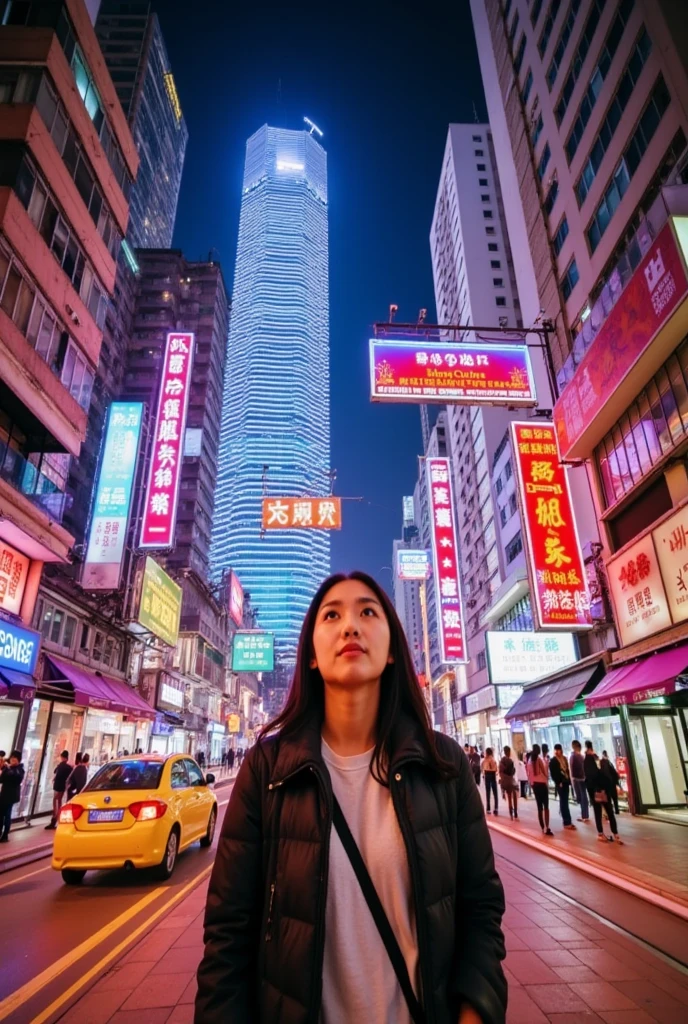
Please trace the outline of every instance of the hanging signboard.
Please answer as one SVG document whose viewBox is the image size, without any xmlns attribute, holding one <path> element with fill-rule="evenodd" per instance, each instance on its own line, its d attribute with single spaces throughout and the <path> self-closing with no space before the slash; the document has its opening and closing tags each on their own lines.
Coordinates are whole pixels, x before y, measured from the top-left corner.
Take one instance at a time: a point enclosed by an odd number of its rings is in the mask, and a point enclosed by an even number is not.
<svg viewBox="0 0 688 1024">
<path fill-rule="evenodd" d="M 498 684 L 528 684 L 541 677 L 564 669 L 579 661 L 575 637 L 571 632 L 551 634 L 528 631 L 489 631 L 485 633 L 490 682 Z"/>
<path fill-rule="evenodd" d="M 234 637 L 232 647 L 232 672 L 269 672 L 274 670 L 274 634 L 262 632 L 237 632 Z"/>
<path fill-rule="evenodd" d="M 140 548 L 168 548 L 173 546 L 177 506 L 190 386 L 194 344 L 193 333 L 168 333 L 155 424 L 140 541 Z"/>
<path fill-rule="evenodd" d="M 525 344 L 451 344 L 422 339 L 410 341 L 370 339 L 370 365 L 371 399 L 377 402 L 416 402 L 420 403 L 509 405 L 536 406 L 536 396 L 529 351 Z"/>
<path fill-rule="evenodd" d="M 81 586 L 88 590 L 110 590 L 119 588 L 137 462 L 143 417 L 143 404 L 136 402 L 113 402 L 110 407 L 88 539 L 86 558 L 82 569 Z"/>
<path fill-rule="evenodd" d="M 459 548 L 456 535 L 453 494 L 449 459 L 438 457 L 426 458 L 428 499 L 431 521 L 431 532 L 440 655 L 443 664 L 467 663 L 467 658 L 459 566 Z"/>
<path fill-rule="evenodd" d="M 430 575 L 431 570 L 430 557 L 430 552 L 423 550 L 398 549 L 397 554 L 397 575 L 399 579 L 407 581 L 417 581 L 427 579 Z"/>
<path fill-rule="evenodd" d="M 617 626 L 621 643 L 627 645 L 649 636 L 671 625 L 672 621 L 657 554 L 654 547 L 652 534 L 648 532 L 638 541 L 607 563 L 609 587 L 614 607 Z M 678 567 L 678 558 L 673 568 L 674 573 Z"/>
<path fill-rule="evenodd" d="M 511 423 L 512 443 L 517 470 L 518 486 L 531 590 L 534 600 L 534 611 L 538 629 L 582 630 L 593 628 L 586 574 L 580 547 L 566 471 L 559 460 L 553 423 L 534 421 Z"/>
<path fill-rule="evenodd" d="M 341 529 L 341 498 L 329 496 L 325 498 L 264 498 L 262 505 L 262 526 L 264 530 L 289 529 Z"/>
<path fill-rule="evenodd" d="M 0 668 L 7 668 L 30 675 L 34 674 L 38 657 L 41 639 L 40 633 L 15 623 L 0 619 Z"/>
<path fill-rule="evenodd" d="M 688 620 L 688 504 L 666 520 L 652 532 L 653 539 L 672 619 L 675 624 Z"/>
<path fill-rule="evenodd" d="M 230 616 L 236 625 L 240 627 L 242 625 L 243 617 L 244 593 L 243 588 L 237 575 L 231 570 L 229 585 L 229 610 Z"/>
<path fill-rule="evenodd" d="M 177 645 L 182 602 L 182 590 L 156 562 L 149 555 L 145 563 L 138 619 L 139 624 L 173 647 Z"/>
<path fill-rule="evenodd" d="M 31 559 L 4 541 L 0 540 L 0 610 L 19 616 L 23 596 L 28 576 Z"/>
</svg>

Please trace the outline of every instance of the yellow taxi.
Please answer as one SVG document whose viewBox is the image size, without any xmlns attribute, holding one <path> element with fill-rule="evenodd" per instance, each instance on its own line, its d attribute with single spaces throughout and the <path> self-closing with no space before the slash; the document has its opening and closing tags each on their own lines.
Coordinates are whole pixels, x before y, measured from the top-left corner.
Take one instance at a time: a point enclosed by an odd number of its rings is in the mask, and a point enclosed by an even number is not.
<svg viewBox="0 0 688 1024">
<path fill-rule="evenodd" d="M 158 879 L 168 879 L 173 872 L 179 852 L 199 839 L 201 846 L 209 847 L 213 841 L 218 811 L 216 797 L 209 787 L 216 780 L 212 774 L 205 774 L 191 756 L 178 754 L 167 756 L 148 754 L 115 759 L 102 766 L 80 793 L 61 809 L 54 839 L 52 867 L 61 872 L 64 883 L 72 885 L 81 884 L 87 870 L 154 868 Z"/>
</svg>

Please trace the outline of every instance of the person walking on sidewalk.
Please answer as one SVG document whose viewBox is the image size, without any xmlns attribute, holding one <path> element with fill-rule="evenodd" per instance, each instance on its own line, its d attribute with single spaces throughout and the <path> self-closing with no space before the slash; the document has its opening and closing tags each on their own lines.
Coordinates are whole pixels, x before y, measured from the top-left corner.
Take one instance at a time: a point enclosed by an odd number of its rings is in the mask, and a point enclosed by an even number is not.
<svg viewBox="0 0 688 1024">
<path fill-rule="evenodd" d="M 517 806 L 518 796 L 518 787 L 516 777 L 516 768 L 513 760 L 511 756 L 511 746 L 505 745 L 503 749 L 503 755 L 499 763 L 499 779 L 500 785 L 508 803 L 510 818 L 518 820 Z"/>
<path fill-rule="evenodd" d="M 592 804 L 599 841 L 606 842 L 616 841 L 620 844 L 621 840 L 618 834 L 616 819 L 612 805 L 610 789 L 608 780 L 600 769 L 596 755 L 591 741 L 585 741 L 586 754 L 584 759 L 585 763 L 586 784 L 589 799 Z M 603 810 L 608 817 L 612 835 L 607 837 L 604 832 L 603 821 Z"/>
<path fill-rule="evenodd" d="M 485 756 L 481 764 L 481 770 L 483 774 L 485 784 L 486 800 L 486 808 L 488 815 L 490 812 L 490 794 L 492 793 L 494 800 L 493 816 L 498 816 L 498 799 L 497 778 L 498 764 L 494 757 L 492 748 L 486 747 Z"/>
<path fill-rule="evenodd" d="M 570 784 L 569 765 L 563 751 L 562 745 L 558 743 L 554 747 L 554 755 L 550 760 L 549 766 L 550 774 L 559 798 L 560 813 L 565 830 L 575 830 L 576 826 L 572 823 L 569 805 Z"/>
<path fill-rule="evenodd" d="M 469 762 L 473 776 L 477 786 L 480 787 L 481 771 L 481 761 L 480 756 L 475 746 L 471 746 L 469 754 Z"/>
<path fill-rule="evenodd" d="M 533 792 L 536 802 L 539 823 L 543 834 L 547 836 L 553 836 L 550 826 L 548 779 L 549 779 L 547 768 L 541 756 L 541 747 L 537 744 L 533 744 L 527 767 L 529 783 Z"/>
<path fill-rule="evenodd" d="M 316 592 L 302 627 L 292 685 L 283 712 L 261 731 L 232 790 L 210 882 L 205 919 L 205 953 L 199 968 L 195 1024 L 286 1024 L 290 1021 L 410 1024 L 422 1020 L 460 1024 L 505 1024 L 507 988 L 501 964 L 505 952 L 501 924 L 504 902 L 481 800 L 464 753 L 451 737 L 433 732 L 401 623 L 389 598 L 373 578 L 359 572 L 329 577 Z"/>
<path fill-rule="evenodd" d="M 82 791 L 88 779 L 88 771 L 90 759 L 89 754 L 77 754 L 75 760 L 75 765 L 67 781 L 67 799 L 70 800 L 76 795 Z"/>
<path fill-rule="evenodd" d="M 240 770 L 244 754 L 243 753 L 243 748 L 239 747 L 236 753 L 236 758 L 237 768 Z"/>
<path fill-rule="evenodd" d="M 527 767 L 524 758 L 523 752 L 519 752 L 515 763 L 516 771 L 516 778 L 520 788 L 520 794 L 522 799 L 527 799 L 528 780 Z"/>
<path fill-rule="evenodd" d="M 572 740 L 572 751 L 569 759 L 570 777 L 575 797 L 579 804 L 581 813 L 578 820 L 585 823 L 589 822 L 589 810 L 584 761 L 580 740 Z"/>
<path fill-rule="evenodd" d="M 25 773 L 20 750 L 14 750 L 0 771 L 0 842 L 8 842 L 13 808 L 21 799 L 21 787 Z"/>
<path fill-rule="evenodd" d="M 230 775 L 233 771 L 235 760 L 235 753 L 234 748 L 230 748 L 227 753 L 227 765 L 229 769 Z"/>
<path fill-rule="evenodd" d="M 63 750 L 60 756 L 60 760 L 54 770 L 52 815 L 50 823 L 45 826 L 46 830 L 56 829 L 60 811 L 64 798 L 68 779 L 72 771 L 72 765 L 69 764 L 69 751 Z"/>
<path fill-rule="evenodd" d="M 618 789 L 620 778 L 615 766 L 610 759 L 606 750 L 603 750 L 600 760 L 600 769 L 608 783 L 607 787 L 612 799 L 615 814 L 619 815 Z"/>
</svg>

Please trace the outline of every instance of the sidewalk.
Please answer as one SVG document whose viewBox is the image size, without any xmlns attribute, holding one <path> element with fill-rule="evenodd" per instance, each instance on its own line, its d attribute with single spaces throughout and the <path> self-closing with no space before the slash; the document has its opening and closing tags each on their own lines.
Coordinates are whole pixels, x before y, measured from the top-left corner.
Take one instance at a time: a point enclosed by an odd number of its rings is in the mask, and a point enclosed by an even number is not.
<svg viewBox="0 0 688 1024">
<path fill-rule="evenodd" d="M 53 843 L 53 832 L 44 829 L 49 820 L 49 816 L 33 817 L 30 827 L 21 822 L 13 823 L 10 833 L 9 842 L 0 846 L 0 874 L 48 856 L 52 853 Z M 236 768 L 231 775 L 228 770 L 214 767 L 210 771 L 217 777 L 213 788 L 216 791 L 235 780 L 237 772 Z"/>
<path fill-rule="evenodd" d="M 643 816 L 633 816 L 625 812 L 617 816 L 619 833 L 624 846 L 598 843 L 592 810 L 590 823 L 585 824 L 577 821 L 580 811 L 578 804 L 571 804 L 571 817 L 577 827 L 575 832 L 564 830 L 559 813 L 558 801 L 550 795 L 550 822 L 554 837 L 544 837 L 540 830 L 534 798 L 518 800 L 519 821 L 510 821 L 507 802 L 502 800 L 500 793 L 499 816 L 487 815 L 488 827 L 511 838 L 536 846 L 541 851 L 575 866 L 593 868 L 595 875 L 618 885 L 632 884 L 637 895 L 643 896 L 643 890 L 676 904 L 688 916 L 688 831 L 684 826 L 671 824 Z M 605 830 L 609 835 L 609 827 L 605 820 Z M 648 870 L 648 866 L 656 866 L 656 871 Z M 481 786 L 481 794 L 484 803 L 484 790 Z"/>
<path fill-rule="evenodd" d="M 505 965 L 510 988 L 507 1024 L 654 1024 L 674 1024 L 688 1016 L 688 976 L 636 943 L 565 901 L 519 868 L 507 865 L 501 872 L 507 903 L 504 925 L 507 953 Z M 147 1024 L 193 1024 L 196 970 L 203 952 L 202 927 L 207 881 L 197 888 L 99 980 L 60 1019 L 60 1024 L 134 1024 L 144 1018 Z"/>
</svg>

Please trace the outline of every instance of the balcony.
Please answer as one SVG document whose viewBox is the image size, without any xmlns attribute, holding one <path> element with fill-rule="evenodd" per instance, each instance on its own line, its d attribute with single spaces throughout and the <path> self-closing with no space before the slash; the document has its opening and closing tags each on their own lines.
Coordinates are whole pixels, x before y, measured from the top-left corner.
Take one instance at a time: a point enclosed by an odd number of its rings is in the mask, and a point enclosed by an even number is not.
<svg viewBox="0 0 688 1024">
<path fill-rule="evenodd" d="M 66 510 L 68 497 L 47 474 L 41 471 L 43 453 L 32 453 L 30 458 L 37 460 L 35 464 L 15 449 L 0 441 L 0 478 L 22 494 L 54 522 L 61 524 Z"/>
</svg>

